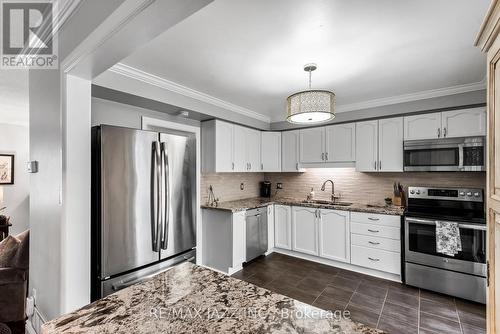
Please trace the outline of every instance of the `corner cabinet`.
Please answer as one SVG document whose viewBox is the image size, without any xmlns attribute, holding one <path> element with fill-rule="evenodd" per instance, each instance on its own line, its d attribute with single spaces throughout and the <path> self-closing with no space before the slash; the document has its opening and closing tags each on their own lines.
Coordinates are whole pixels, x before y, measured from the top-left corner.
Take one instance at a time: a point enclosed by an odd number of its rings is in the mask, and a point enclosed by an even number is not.
<svg viewBox="0 0 500 334">
<path fill-rule="evenodd" d="M 487 127 L 486 120 L 486 110 L 483 106 L 479 108 L 464 109 L 433 113 L 404 117 L 404 136 L 405 140 L 413 140 L 428 139 L 461 137 L 474 136 L 485 136 Z"/>
<path fill-rule="evenodd" d="M 293 131 L 284 131 L 281 136 L 282 142 L 282 148 L 281 152 L 282 156 L 281 160 L 282 168 L 282 172 L 297 172 L 302 171 L 300 167 L 299 160 L 299 144 L 300 130 L 295 130 Z"/>
<path fill-rule="evenodd" d="M 403 117 L 392 118 L 356 123 L 356 170 L 362 172 L 403 172 Z"/>
<path fill-rule="evenodd" d="M 319 212 L 319 256 L 328 259 L 350 263 L 350 235 L 349 212 L 334 210 L 327 210 L 321 209 Z"/>
<path fill-rule="evenodd" d="M 281 140 L 282 136 L 280 132 L 261 132 L 261 170 L 265 172 L 279 172 L 282 170 L 281 163 L 281 151 L 282 145 Z"/>
<path fill-rule="evenodd" d="M 317 209 L 302 207 L 292 207 L 292 250 L 303 253 L 313 255 L 319 255 L 318 246 Z"/>
<path fill-rule="evenodd" d="M 274 205 L 274 247 L 283 249 L 292 250 L 291 241 L 292 237 L 291 216 L 291 207 L 283 205 Z"/>
</svg>

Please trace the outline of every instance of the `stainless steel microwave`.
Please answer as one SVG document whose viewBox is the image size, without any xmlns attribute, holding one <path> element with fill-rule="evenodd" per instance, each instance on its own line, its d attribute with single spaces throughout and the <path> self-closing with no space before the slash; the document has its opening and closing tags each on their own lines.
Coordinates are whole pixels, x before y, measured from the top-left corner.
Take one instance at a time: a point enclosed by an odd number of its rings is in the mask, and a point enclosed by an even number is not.
<svg viewBox="0 0 500 334">
<path fill-rule="evenodd" d="M 449 138 L 421 140 L 409 140 L 404 142 L 404 171 L 486 171 L 485 162 L 486 161 L 485 154 L 485 137 L 480 137 L 471 137 Z"/>
</svg>

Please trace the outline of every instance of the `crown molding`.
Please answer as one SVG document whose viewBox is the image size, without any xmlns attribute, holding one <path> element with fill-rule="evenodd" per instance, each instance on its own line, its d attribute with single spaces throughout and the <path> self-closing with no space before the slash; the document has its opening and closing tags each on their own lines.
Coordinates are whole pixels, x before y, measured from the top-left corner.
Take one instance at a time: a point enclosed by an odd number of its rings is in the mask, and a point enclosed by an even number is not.
<svg viewBox="0 0 500 334">
<path fill-rule="evenodd" d="M 150 73 L 138 69 L 122 63 L 118 63 L 108 70 L 112 72 L 136 80 L 188 97 L 232 111 L 242 115 L 268 123 L 271 123 L 271 118 L 251 110 L 214 97 L 204 93 L 176 83 Z"/>
<path fill-rule="evenodd" d="M 340 105 L 336 106 L 336 112 L 344 112 L 365 109 L 383 106 L 421 100 L 469 92 L 487 89 L 486 88 L 486 80 L 484 79 L 479 82 L 436 89 L 421 91 L 419 92 L 384 98 L 370 100 L 349 104 Z"/>
</svg>

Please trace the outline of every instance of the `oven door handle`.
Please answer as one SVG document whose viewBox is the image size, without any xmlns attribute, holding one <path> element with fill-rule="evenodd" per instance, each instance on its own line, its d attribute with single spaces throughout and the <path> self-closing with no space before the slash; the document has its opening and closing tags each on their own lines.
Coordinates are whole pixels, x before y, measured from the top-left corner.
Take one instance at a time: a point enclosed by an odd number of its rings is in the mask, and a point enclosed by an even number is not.
<svg viewBox="0 0 500 334">
<path fill-rule="evenodd" d="M 486 225 L 466 224 L 457 222 L 459 228 L 465 229 L 478 230 L 486 231 L 487 229 Z M 427 220 L 423 219 L 411 218 L 406 218 L 406 222 L 411 223 L 415 223 L 429 225 L 436 225 L 436 221 Z"/>
</svg>

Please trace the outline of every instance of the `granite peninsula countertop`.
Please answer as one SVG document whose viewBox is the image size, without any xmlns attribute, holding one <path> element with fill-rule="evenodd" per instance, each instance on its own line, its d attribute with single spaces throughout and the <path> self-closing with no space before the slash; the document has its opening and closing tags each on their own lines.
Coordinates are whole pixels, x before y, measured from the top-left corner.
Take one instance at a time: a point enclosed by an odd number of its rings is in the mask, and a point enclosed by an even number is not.
<svg viewBox="0 0 500 334">
<path fill-rule="evenodd" d="M 257 286 L 190 263 L 184 263 L 156 276 L 149 280 L 124 289 L 73 312 L 46 323 L 42 327 L 42 334 L 67 333 L 111 333 L 115 334 L 128 333 L 289 333 L 342 333 L 349 334 L 360 333 L 367 334 L 383 332 L 335 315 Z"/>
<path fill-rule="evenodd" d="M 314 208 L 339 210 L 371 213 L 391 215 L 398 215 L 400 216 L 404 214 L 404 207 L 392 206 L 384 206 L 353 203 L 350 206 L 330 204 L 322 204 L 310 202 L 306 202 L 302 199 L 290 198 L 250 198 L 246 199 L 232 201 L 219 202 L 217 207 L 205 205 L 200 206 L 205 209 L 215 209 L 235 212 L 247 210 L 274 204 L 309 207 Z"/>
</svg>

